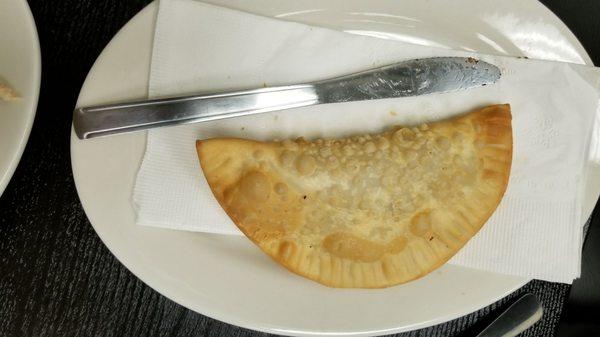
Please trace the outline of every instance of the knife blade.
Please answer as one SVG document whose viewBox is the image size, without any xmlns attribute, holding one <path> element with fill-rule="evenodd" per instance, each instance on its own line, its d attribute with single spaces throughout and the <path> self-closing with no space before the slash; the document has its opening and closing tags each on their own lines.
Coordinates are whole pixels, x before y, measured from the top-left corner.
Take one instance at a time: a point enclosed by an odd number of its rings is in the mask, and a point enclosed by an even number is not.
<svg viewBox="0 0 600 337">
<path fill-rule="evenodd" d="M 75 108 L 73 115 L 73 123 L 76 134 L 80 139 L 84 139 L 167 126 L 202 122 L 311 105 L 405 97 L 461 90 L 495 83 L 501 76 L 500 70 L 492 64 L 471 58 L 455 57 L 438 57 L 403 61 L 395 64 L 312 83 L 220 93 L 167 98 Z"/>
</svg>

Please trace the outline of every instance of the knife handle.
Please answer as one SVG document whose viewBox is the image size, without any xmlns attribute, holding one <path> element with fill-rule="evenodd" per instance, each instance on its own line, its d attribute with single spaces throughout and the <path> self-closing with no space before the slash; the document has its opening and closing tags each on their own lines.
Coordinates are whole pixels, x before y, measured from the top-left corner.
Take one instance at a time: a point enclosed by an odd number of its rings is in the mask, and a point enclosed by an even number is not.
<svg viewBox="0 0 600 337">
<path fill-rule="evenodd" d="M 87 139 L 119 133 L 144 130 L 152 128 L 221 119 L 258 113 L 311 105 L 319 103 L 318 96 L 313 85 L 294 85 L 206 95 L 168 98 L 76 108 L 74 111 L 73 122 L 75 132 L 79 139 Z"/>
<path fill-rule="evenodd" d="M 543 314 L 543 309 L 541 304 L 535 295 L 531 294 L 526 294 L 519 299 L 507 309 L 487 327 L 479 334 L 475 337 L 514 337 L 526 330 L 538 321 L 540 320 Z"/>
</svg>

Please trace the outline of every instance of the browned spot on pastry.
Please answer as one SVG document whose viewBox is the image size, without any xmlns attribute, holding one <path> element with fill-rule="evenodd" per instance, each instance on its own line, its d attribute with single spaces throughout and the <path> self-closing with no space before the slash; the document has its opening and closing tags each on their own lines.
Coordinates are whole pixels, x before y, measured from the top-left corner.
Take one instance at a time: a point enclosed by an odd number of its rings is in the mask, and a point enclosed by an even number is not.
<svg viewBox="0 0 600 337">
<path fill-rule="evenodd" d="M 256 171 L 252 171 L 244 176 L 241 181 L 239 191 L 242 195 L 246 197 L 254 200 L 258 202 L 263 202 L 267 200 L 271 192 L 271 185 L 268 178 L 265 174 Z"/>
<path fill-rule="evenodd" d="M 429 211 L 425 211 L 418 213 L 412 217 L 411 222 L 410 229 L 411 233 L 415 235 L 423 238 L 427 238 L 431 236 L 431 217 Z"/>
</svg>

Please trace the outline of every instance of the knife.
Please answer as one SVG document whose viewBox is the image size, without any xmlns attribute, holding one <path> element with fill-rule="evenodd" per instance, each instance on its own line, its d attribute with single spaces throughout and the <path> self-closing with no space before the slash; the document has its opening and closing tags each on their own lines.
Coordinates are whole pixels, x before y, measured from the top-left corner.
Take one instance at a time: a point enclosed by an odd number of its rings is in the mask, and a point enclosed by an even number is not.
<svg viewBox="0 0 600 337">
<path fill-rule="evenodd" d="M 496 66 L 473 58 L 453 57 L 430 58 L 409 60 L 378 68 L 312 83 L 201 95 L 155 99 L 142 101 L 75 108 L 73 119 L 74 130 L 80 139 L 85 139 L 109 135 L 175 125 L 201 122 L 313 105 L 379 99 L 404 97 L 446 92 L 482 86 L 494 83 L 500 78 L 501 72 Z"/>
<path fill-rule="evenodd" d="M 528 293 L 520 298 L 507 309 L 478 335 L 475 337 L 514 337 L 526 330 L 540 320 L 543 314 L 543 308 L 540 302 L 536 296 L 530 293 Z"/>
</svg>

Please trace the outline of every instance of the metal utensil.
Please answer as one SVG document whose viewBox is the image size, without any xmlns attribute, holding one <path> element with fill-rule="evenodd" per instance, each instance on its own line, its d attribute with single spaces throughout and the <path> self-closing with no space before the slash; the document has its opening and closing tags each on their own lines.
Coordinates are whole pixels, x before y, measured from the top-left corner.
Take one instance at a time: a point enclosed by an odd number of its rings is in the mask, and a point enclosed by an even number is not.
<svg viewBox="0 0 600 337">
<path fill-rule="evenodd" d="M 78 137 L 82 139 L 180 124 L 194 123 L 311 105 L 412 96 L 452 91 L 492 84 L 500 78 L 501 72 L 496 66 L 472 58 L 452 57 L 431 58 L 410 60 L 375 69 L 312 83 L 214 94 L 159 99 L 117 104 L 76 108 L 74 112 L 74 128 Z"/>
<path fill-rule="evenodd" d="M 531 294 L 526 294 L 518 300 L 507 309 L 485 329 L 481 333 L 476 336 L 479 337 L 513 337 L 524 331 L 536 323 L 543 316 L 543 309 L 539 301 L 535 295 Z"/>
</svg>

